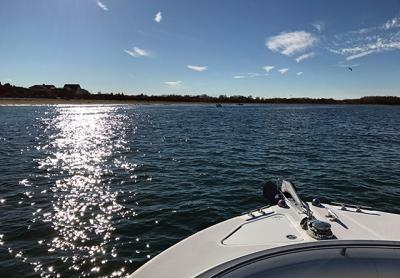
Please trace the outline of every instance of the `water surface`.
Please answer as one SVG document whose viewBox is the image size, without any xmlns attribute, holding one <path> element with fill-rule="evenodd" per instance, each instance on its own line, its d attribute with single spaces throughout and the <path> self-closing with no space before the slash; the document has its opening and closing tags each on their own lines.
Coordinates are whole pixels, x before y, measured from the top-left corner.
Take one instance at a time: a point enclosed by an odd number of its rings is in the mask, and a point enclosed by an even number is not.
<svg viewBox="0 0 400 278">
<path fill-rule="evenodd" d="M 38 106 L 0 107 L 0 277 L 68 277 L 72 276 L 111 277 L 123 277 L 169 246 L 199 230 L 265 203 L 260 194 L 260 184 L 266 179 L 285 178 L 294 181 L 304 198 L 318 196 L 324 201 L 343 201 L 373 206 L 380 210 L 400 213 L 400 108 L 384 106 L 250 105 L 241 106 L 229 105 L 219 108 L 212 105 L 176 105 L 106 106 Z"/>
</svg>

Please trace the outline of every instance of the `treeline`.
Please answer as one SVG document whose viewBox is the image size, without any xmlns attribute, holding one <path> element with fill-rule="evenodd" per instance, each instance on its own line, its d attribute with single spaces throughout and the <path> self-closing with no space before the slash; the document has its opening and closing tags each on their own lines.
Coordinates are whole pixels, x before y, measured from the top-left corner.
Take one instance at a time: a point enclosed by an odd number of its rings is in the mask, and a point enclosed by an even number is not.
<svg viewBox="0 0 400 278">
<path fill-rule="evenodd" d="M 76 85 L 77 89 L 72 89 L 65 85 L 64 88 L 59 88 L 49 85 L 36 85 L 29 88 L 19 87 L 8 84 L 0 84 L 0 98 L 36 98 L 59 99 L 76 99 L 99 100 L 139 101 L 146 102 L 165 102 L 198 103 L 225 103 L 254 104 L 258 103 L 273 104 L 283 103 L 284 104 L 373 104 L 396 105 L 400 105 L 400 97 L 394 96 L 369 96 L 356 99 L 350 99 L 338 100 L 331 98 L 269 98 L 235 95 L 231 96 L 221 95 L 217 97 L 209 96 L 205 94 L 197 95 L 178 95 L 174 94 L 166 95 L 147 95 L 143 94 L 133 95 L 126 95 L 122 93 L 102 93 L 92 94 Z"/>
</svg>

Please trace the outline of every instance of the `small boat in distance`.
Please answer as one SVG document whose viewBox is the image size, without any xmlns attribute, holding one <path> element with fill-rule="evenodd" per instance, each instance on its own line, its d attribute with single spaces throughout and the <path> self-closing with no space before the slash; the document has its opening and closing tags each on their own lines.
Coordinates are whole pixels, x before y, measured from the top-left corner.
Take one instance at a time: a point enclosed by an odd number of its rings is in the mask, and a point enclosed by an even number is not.
<svg viewBox="0 0 400 278">
<path fill-rule="evenodd" d="M 282 180 L 277 184 L 273 182 L 266 182 L 263 186 L 263 195 L 271 205 L 258 208 L 205 229 L 181 241 L 158 255 L 131 274 L 130 278 L 165 277 L 177 278 L 198 277 L 204 278 L 219 277 L 237 278 L 242 277 L 344 277 L 400 277 L 400 215 L 377 211 L 369 207 L 340 203 L 322 204 L 317 197 L 310 202 L 305 202 L 299 197 L 293 184 L 288 181 Z"/>
<path fill-rule="evenodd" d="M 217 103 L 216 106 L 217 108 L 221 108 L 223 106 L 219 103 Z"/>
</svg>

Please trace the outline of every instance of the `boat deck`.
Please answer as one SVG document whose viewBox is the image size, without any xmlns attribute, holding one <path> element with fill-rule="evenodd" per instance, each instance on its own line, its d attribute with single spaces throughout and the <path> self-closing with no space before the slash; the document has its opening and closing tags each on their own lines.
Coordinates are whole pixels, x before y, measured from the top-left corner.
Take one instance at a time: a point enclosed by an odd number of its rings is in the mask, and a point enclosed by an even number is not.
<svg viewBox="0 0 400 278">
<path fill-rule="evenodd" d="M 246 255 L 269 249 L 296 244 L 317 242 L 306 231 L 301 228 L 300 221 L 306 216 L 289 205 L 287 208 L 276 206 L 265 208 L 240 216 L 225 221 L 201 231 L 191 236 L 166 250 L 148 262 L 131 275 L 132 278 L 157 277 L 172 277 L 176 278 L 183 277 L 194 277 L 215 266 Z M 318 219 L 330 223 L 332 231 L 337 240 L 367 240 L 400 241 L 400 215 L 363 209 L 359 211 L 355 208 L 347 208 L 343 211 L 340 206 L 324 204 L 318 207 L 309 204 L 314 216 Z M 329 213 L 328 209 L 338 217 L 335 221 L 330 221 L 327 216 Z"/>
</svg>

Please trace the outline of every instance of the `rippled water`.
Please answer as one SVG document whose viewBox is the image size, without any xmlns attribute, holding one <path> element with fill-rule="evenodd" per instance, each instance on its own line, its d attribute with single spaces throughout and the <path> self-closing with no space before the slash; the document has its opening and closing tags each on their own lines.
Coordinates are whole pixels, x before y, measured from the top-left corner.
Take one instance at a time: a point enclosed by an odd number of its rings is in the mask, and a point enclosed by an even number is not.
<svg viewBox="0 0 400 278">
<path fill-rule="evenodd" d="M 324 201 L 343 201 L 371 205 L 378 209 L 400 213 L 400 107 L 372 106 L 315 106 L 299 105 L 225 106 L 219 109 L 212 105 L 150 105 L 146 106 L 48 106 L 0 107 L 0 277 L 40 276 L 45 277 L 96 276 L 117 277 L 125 276 L 161 251 L 194 232 L 250 209 L 264 204 L 260 191 L 260 183 L 264 180 L 283 177 L 293 181 L 306 199 L 317 195 Z"/>
</svg>

